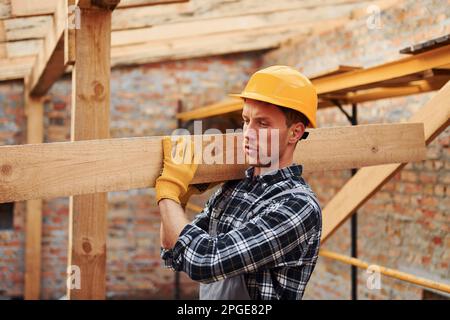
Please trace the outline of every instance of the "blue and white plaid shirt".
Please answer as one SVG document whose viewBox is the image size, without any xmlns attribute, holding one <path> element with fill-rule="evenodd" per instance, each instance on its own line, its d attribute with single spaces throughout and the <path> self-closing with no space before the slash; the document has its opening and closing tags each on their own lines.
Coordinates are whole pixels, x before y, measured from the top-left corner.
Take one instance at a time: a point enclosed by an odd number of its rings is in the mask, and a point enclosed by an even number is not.
<svg viewBox="0 0 450 320">
<path fill-rule="evenodd" d="M 301 299 L 308 281 L 317 261 L 320 242 L 322 222 L 320 205 L 314 193 L 302 177 L 302 166 L 296 164 L 261 175 L 253 176 L 254 166 L 247 169 L 245 178 L 241 180 L 229 181 L 222 185 L 207 202 L 202 212 L 196 216 L 194 220 L 183 229 L 173 249 L 161 249 L 161 256 L 166 266 L 174 270 L 186 272 L 192 279 L 204 283 L 211 283 L 225 278 L 243 274 L 251 298 L 264 300 L 277 299 Z"/>
</svg>

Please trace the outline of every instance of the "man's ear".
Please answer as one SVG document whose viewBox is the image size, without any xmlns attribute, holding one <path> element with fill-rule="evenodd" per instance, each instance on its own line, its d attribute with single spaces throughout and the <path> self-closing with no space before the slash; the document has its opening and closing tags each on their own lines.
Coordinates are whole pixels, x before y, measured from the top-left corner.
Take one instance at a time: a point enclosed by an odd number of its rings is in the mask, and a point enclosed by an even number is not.
<svg viewBox="0 0 450 320">
<path fill-rule="evenodd" d="M 296 144 L 298 140 L 300 140 L 302 137 L 306 129 L 305 125 L 301 122 L 297 122 L 297 123 L 292 124 L 289 130 L 288 137 L 288 143 L 291 144 Z"/>
</svg>

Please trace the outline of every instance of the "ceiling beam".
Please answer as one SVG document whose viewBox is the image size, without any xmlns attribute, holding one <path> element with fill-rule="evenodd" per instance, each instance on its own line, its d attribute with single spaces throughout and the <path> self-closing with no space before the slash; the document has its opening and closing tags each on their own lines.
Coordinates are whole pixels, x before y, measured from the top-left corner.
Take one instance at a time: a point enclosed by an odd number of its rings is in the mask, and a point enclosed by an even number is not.
<svg viewBox="0 0 450 320">
<path fill-rule="evenodd" d="M 188 37 L 216 34 L 235 31 L 240 32 L 255 29 L 259 29 L 263 28 L 267 30 L 275 27 L 292 25 L 291 30 L 302 30 L 302 25 L 309 29 L 312 26 L 316 26 L 320 21 L 346 18 L 350 20 L 351 8 L 350 6 L 336 8 L 333 10 L 318 9 L 313 11 L 303 10 L 292 10 L 288 11 L 246 15 L 186 22 L 157 25 L 148 28 L 144 28 L 125 30 L 117 30 L 112 33 L 112 45 L 115 46 L 154 41 L 158 41 L 176 39 L 184 39 Z"/>
<path fill-rule="evenodd" d="M 165 24 L 200 21 L 204 20 L 260 14 L 278 13 L 295 10 L 302 10 L 310 12 L 320 9 L 325 9 L 332 10 L 342 6 L 351 7 L 348 5 L 352 4 L 352 10 L 363 7 L 364 3 L 367 7 L 367 1 L 358 2 L 353 0 L 331 0 L 321 1 L 319 6 L 318 1 L 304 0 L 306 1 L 290 0 L 264 1 L 256 0 L 237 0 L 233 1 L 213 0 L 204 1 L 202 0 L 191 0 L 188 2 L 163 6 L 148 6 L 136 8 L 131 8 L 121 9 L 120 4 L 113 14 L 113 30 L 118 30 L 142 28 Z"/>
<path fill-rule="evenodd" d="M 294 8 L 304 8 L 313 9 L 319 6 L 334 6 L 344 4 L 361 2 L 358 0 L 323 0 L 319 2 L 315 0 L 277 0 L 276 2 L 255 0 L 235 0 L 231 1 L 217 0 L 210 0 L 206 1 L 202 0 L 122 0 L 117 7 L 117 10 L 132 9 L 137 9 L 147 10 L 154 7 L 155 9 L 144 12 L 157 15 L 165 13 L 160 11 L 166 9 L 166 19 L 174 19 L 173 13 L 180 14 L 180 18 L 188 18 L 195 14 L 204 17 L 216 17 L 220 11 L 228 12 L 232 15 L 239 13 L 252 11 L 257 12 L 267 8 L 288 10 Z M 18 17 L 23 17 L 43 15 L 49 15 L 53 13 L 57 4 L 58 0 L 33 1 L 29 0 L 9 0 L 12 2 L 0 2 L 0 18 L 4 19 Z M 185 9 L 180 11 L 180 5 Z M 156 19 L 163 18 L 159 16 Z"/>
<path fill-rule="evenodd" d="M 139 64 L 155 62 L 217 55 L 271 49 L 277 48 L 281 43 L 291 37 L 306 35 L 310 29 L 305 24 L 303 29 L 292 28 L 292 25 L 286 25 L 265 29 L 265 28 L 235 32 L 229 32 L 217 34 L 194 37 L 189 37 L 185 39 L 175 39 L 171 41 L 156 41 L 124 46 L 116 46 L 112 47 L 112 66 L 123 65 Z"/>
<path fill-rule="evenodd" d="M 264 2 L 252 0 L 225 2 L 221 0 L 213 0 L 205 2 L 193 1 L 167 5 L 151 5 L 130 8 L 120 2 L 117 10 L 113 12 L 112 30 L 139 29 L 169 24 L 186 23 L 199 23 L 217 19 L 228 18 L 240 19 L 240 24 L 244 25 L 247 21 L 242 21 L 242 17 L 254 16 L 261 19 L 268 15 L 285 15 L 294 10 L 299 18 L 311 15 L 326 18 L 328 12 L 333 12 L 333 16 L 340 12 L 356 12 L 359 8 L 363 7 L 365 2 L 343 1 L 326 1 L 319 7 L 307 1 L 303 2 L 288 0 L 270 1 Z M 0 21 L 0 42 L 43 38 L 48 31 L 56 5 L 42 7 L 53 8 L 51 10 L 38 11 L 39 2 L 28 1 L 27 10 L 37 10 L 37 13 L 45 11 L 46 15 L 12 17 Z M 287 18 L 284 23 L 296 21 Z M 230 23 L 225 20 L 225 24 Z M 184 29 L 181 24 L 180 28 Z"/>
</svg>

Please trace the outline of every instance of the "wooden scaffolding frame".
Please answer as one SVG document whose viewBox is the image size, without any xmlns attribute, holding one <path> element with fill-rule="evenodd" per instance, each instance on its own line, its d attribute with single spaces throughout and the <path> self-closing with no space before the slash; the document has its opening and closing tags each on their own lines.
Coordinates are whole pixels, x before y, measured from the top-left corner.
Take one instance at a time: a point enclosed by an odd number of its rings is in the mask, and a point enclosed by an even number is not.
<svg viewBox="0 0 450 320">
<path fill-rule="evenodd" d="M 106 191 L 152 187 L 162 165 L 160 137 L 109 139 L 109 79 L 111 63 L 111 13 L 121 0 L 59 0 L 55 13 L 54 27 L 44 42 L 44 46 L 24 82 L 28 132 L 28 145 L 0 147 L 0 203 L 27 199 L 25 299 L 38 299 L 40 292 L 40 248 L 42 199 L 61 196 L 70 196 L 68 267 L 76 265 L 82 268 L 81 288 L 69 287 L 67 293 L 68 299 L 105 299 L 106 235 Z M 426 144 L 448 125 L 450 84 L 446 84 L 429 104 L 442 106 L 437 116 L 417 116 L 408 124 L 370 125 L 347 128 L 329 128 L 310 130 L 310 139 L 300 142 L 299 148 L 311 148 L 310 157 L 305 159 L 301 153 L 295 154 L 298 160 L 305 164 L 306 171 L 355 168 L 377 165 L 390 166 L 376 172 L 379 177 L 370 195 L 368 189 L 332 221 L 324 209 L 324 222 L 329 230 L 324 236 L 329 234 L 389 178 L 399 165 L 395 164 L 424 160 Z M 334 99 L 367 101 L 375 98 L 435 90 L 445 81 L 438 77 L 450 66 L 449 56 L 450 45 L 405 59 L 380 69 L 365 69 L 353 68 L 347 72 L 338 72 L 326 77 L 317 77 L 316 84 L 321 94 L 334 94 Z M 72 65 L 72 123 L 71 142 L 43 144 L 42 118 L 45 95 L 54 82 L 63 74 L 68 65 Z M 206 166 L 202 165 L 194 182 L 218 181 L 242 176 L 244 165 Z M 68 16 L 68 5 L 78 4 L 84 22 L 79 30 L 69 30 L 64 27 Z M 357 141 L 358 157 L 342 151 L 349 136 Z M 398 87 L 377 91 L 379 82 L 387 81 L 387 77 Z M 366 89 L 365 96 L 352 96 L 348 86 Z M 399 88 L 397 78 L 411 76 L 404 88 Z M 342 152 L 341 161 L 329 161 L 330 155 Z M 117 150 L 126 150 L 127 159 L 117 155 Z M 336 137 L 332 144 L 327 143 L 331 135 Z M 227 136 L 222 135 L 217 138 L 226 140 Z M 174 2 L 158 0 L 154 3 Z M 125 163 L 133 168 L 124 168 Z M 358 140 L 363 134 L 365 138 Z"/>
</svg>

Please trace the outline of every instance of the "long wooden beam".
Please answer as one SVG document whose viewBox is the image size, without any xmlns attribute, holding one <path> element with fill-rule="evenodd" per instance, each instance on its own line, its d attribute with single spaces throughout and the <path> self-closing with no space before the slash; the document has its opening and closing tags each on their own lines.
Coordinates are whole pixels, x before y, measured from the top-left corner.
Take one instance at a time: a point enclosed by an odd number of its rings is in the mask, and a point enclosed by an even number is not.
<svg viewBox="0 0 450 320">
<path fill-rule="evenodd" d="M 113 32 L 112 39 L 113 48 L 112 57 L 113 65 L 146 63 L 174 59 L 179 59 L 275 48 L 282 42 L 311 32 L 334 27 L 345 23 L 351 15 L 352 10 L 349 4 L 342 3 L 337 9 L 317 8 L 312 13 L 302 4 L 297 8 L 290 5 L 290 9 L 279 9 L 269 10 L 271 5 L 259 6 L 249 13 L 233 15 L 225 10 L 218 14 L 203 14 L 205 9 L 201 9 L 201 18 L 197 19 L 179 14 L 180 19 L 173 22 L 165 15 L 163 20 L 149 24 L 144 28 L 122 25 L 116 28 L 131 28 L 131 30 L 117 30 Z M 67 67 L 63 62 L 64 33 L 60 27 L 65 18 L 60 9 L 62 3 L 68 0 L 61 0 L 52 16 L 42 16 L 7 20 L 0 24 L 0 40 L 14 39 L 19 41 L 0 43 L 0 53 L 3 46 L 7 54 L 4 58 L 14 58 L 25 53 L 38 56 L 29 79 L 33 95 L 43 95 L 55 80 L 60 77 Z M 327 24 L 317 25 L 319 19 L 328 19 Z M 122 21 L 134 21 L 139 20 L 128 17 Z M 150 23 L 151 19 L 145 17 L 142 21 Z M 38 82 L 42 88 L 34 89 Z M 29 39 L 44 36 L 46 38 Z M 233 3 L 232 10 L 236 10 Z M 155 7 L 166 7 L 171 5 Z M 25 19 L 35 19 L 30 21 Z M 52 27 L 48 28 L 49 23 Z"/>
<path fill-rule="evenodd" d="M 282 42 L 289 38 L 304 35 L 315 28 L 312 24 L 303 24 L 296 29 L 294 25 L 286 24 L 278 27 L 255 29 L 238 32 L 228 32 L 189 38 L 138 43 L 131 45 L 112 47 L 111 57 L 112 61 L 112 66 L 127 65 L 165 61 L 172 59 L 194 58 L 215 55 L 277 48 Z M 19 58 L 25 53 L 34 56 L 42 57 L 41 51 L 43 47 L 42 40 L 26 40 L 0 44 L 0 68 L 9 71 L 5 73 L 0 73 L 0 80 L 25 77 L 29 72 L 29 66 L 25 67 L 19 66 L 20 70 L 10 63 L 11 59 Z M 63 74 L 67 64 L 61 63 L 64 52 L 55 52 L 55 57 L 49 60 L 49 64 L 53 61 L 59 61 L 59 63 L 54 63 L 53 74 Z M 330 27 L 343 24 L 343 20 L 329 21 L 325 27 Z M 52 81 L 43 81 L 47 88 Z M 65 39 L 60 39 L 62 43 L 66 44 Z M 74 30 L 67 30 L 64 35 Z M 5 53 L 2 58 L 2 48 Z"/>
<path fill-rule="evenodd" d="M 370 264 L 359 259 L 358 259 L 322 249 L 319 254 L 323 257 L 329 258 L 367 270 L 370 266 L 375 272 L 375 270 L 386 276 L 403 281 L 424 287 L 433 289 L 445 292 L 450 294 L 450 285 L 427 279 L 410 274 L 397 270 L 380 266 L 374 264 Z"/>
<path fill-rule="evenodd" d="M 42 199 L 33 199 L 26 202 L 25 238 L 25 274 L 24 297 L 27 300 L 36 300 L 40 298 L 41 264 L 41 248 L 42 226 Z M 34 144 L 42 143 L 44 135 L 44 98 L 32 98 L 25 92 L 25 113 L 27 117 L 27 143 Z"/>
<path fill-rule="evenodd" d="M 313 82 L 318 94 L 329 92 L 334 92 L 348 88 L 357 89 L 369 85 L 376 85 L 385 81 L 435 68 L 449 64 L 450 60 L 450 44 L 449 45 L 439 48 L 384 64 L 365 69 L 361 69 L 314 80 Z"/>
<path fill-rule="evenodd" d="M 162 160 L 161 137 L 144 137 L 68 142 L 29 145 L 0 146 L 0 202 L 16 201 L 29 199 L 59 197 L 63 196 L 152 187 L 161 170 Z M 425 158 L 425 149 L 422 124 L 375 124 L 350 127 L 311 129 L 308 139 L 299 142 L 294 156 L 295 162 L 303 164 L 305 172 L 346 169 L 388 163 L 419 161 Z M 238 179 L 243 177 L 246 164 L 227 164 L 201 164 L 193 183 Z M 216 140 L 224 142 L 230 139 L 242 140 L 241 134 L 235 134 L 204 136 L 212 140 L 203 142 L 207 144 Z M 240 142 L 236 142 L 228 154 L 242 154 Z"/>
<path fill-rule="evenodd" d="M 110 82 L 111 10 L 118 4 L 119 0 L 99 0 L 85 1 L 79 0 L 81 21 L 80 29 L 76 30 L 75 37 L 75 64 L 72 74 L 72 113 L 71 137 L 72 143 L 84 143 L 80 140 L 109 138 Z M 72 299 L 106 299 L 106 249 L 107 227 L 107 193 L 94 191 L 70 197 L 69 206 L 69 239 L 68 270 L 73 271 L 68 277 L 79 277 L 78 287 L 77 281 L 71 282 L 67 288 L 67 298 Z"/>
<path fill-rule="evenodd" d="M 117 29 L 114 22 L 114 18 L 120 13 L 125 13 L 124 19 L 131 19 L 138 20 L 138 25 L 126 25 L 130 27 L 141 27 L 146 26 L 149 22 L 153 24 L 162 22 L 176 22 L 183 20 L 212 18 L 225 15 L 232 16 L 238 15 L 244 13 L 257 13 L 281 10 L 290 10 L 303 8 L 313 10 L 319 7 L 326 7 L 345 5 L 352 3 L 357 6 L 362 2 L 359 0 L 327 0 L 321 1 L 319 5 L 315 0 L 294 1 L 290 0 L 279 0 L 275 3 L 267 2 L 262 2 L 259 0 L 235 0 L 231 1 L 215 0 L 209 0 L 205 2 L 204 0 L 122 0 L 117 7 L 118 12 L 113 12 L 113 29 Z M 31 17 L 38 16 L 51 15 L 54 11 L 56 5 L 59 0 L 34 1 L 26 0 L 11 0 L 10 4 L 6 3 L 4 7 L 9 7 L 9 15 L 0 16 L 1 19 Z M 151 19 L 142 19 L 143 15 Z M 137 22 L 128 21 L 132 24 Z"/>
<path fill-rule="evenodd" d="M 322 242 L 326 241 L 339 226 L 343 223 L 392 177 L 406 165 L 405 163 L 388 164 L 360 169 L 339 191 L 327 204 L 323 210 L 323 219 Z M 450 124 L 450 82 L 448 82 L 429 102 L 410 118 L 409 123 L 415 123 L 420 122 L 424 124 L 425 141 L 427 145 L 441 132 Z"/>
<path fill-rule="evenodd" d="M 335 107 L 336 105 L 330 100 L 333 98 L 340 101 L 344 104 L 361 103 L 380 100 L 390 98 L 400 97 L 433 91 L 439 90 L 441 88 L 450 80 L 450 74 L 446 76 L 436 76 L 429 79 L 409 82 L 403 86 L 393 87 L 381 87 L 364 90 L 360 90 L 356 92 L 348 92 L 342 95 L 326 95 L 326 99 L 319 99 L 319 108 Z"/>
<path fill-rule="evenodd" d="M 304 35 L 303 32 L 308 30 L 308 25 L 303 29 L 292 29 L 292 25 L 271 28 L 270 30 L 264 29 L 260 30 L 256 29 L 243 31 L 235 34 L 235 32 L 206 35 L 191 38 L 159 41 L 155 42 L 147 42 L 124 46 L 114 46 L 111 53 L 112 57 L 112 63 L 114 66 L 139 64 L 190 58 L 194 58 L 217 55 L 252 51 L 273 49 L 279 47 L 281 43 L 290 37 Z"/>
</svg>

